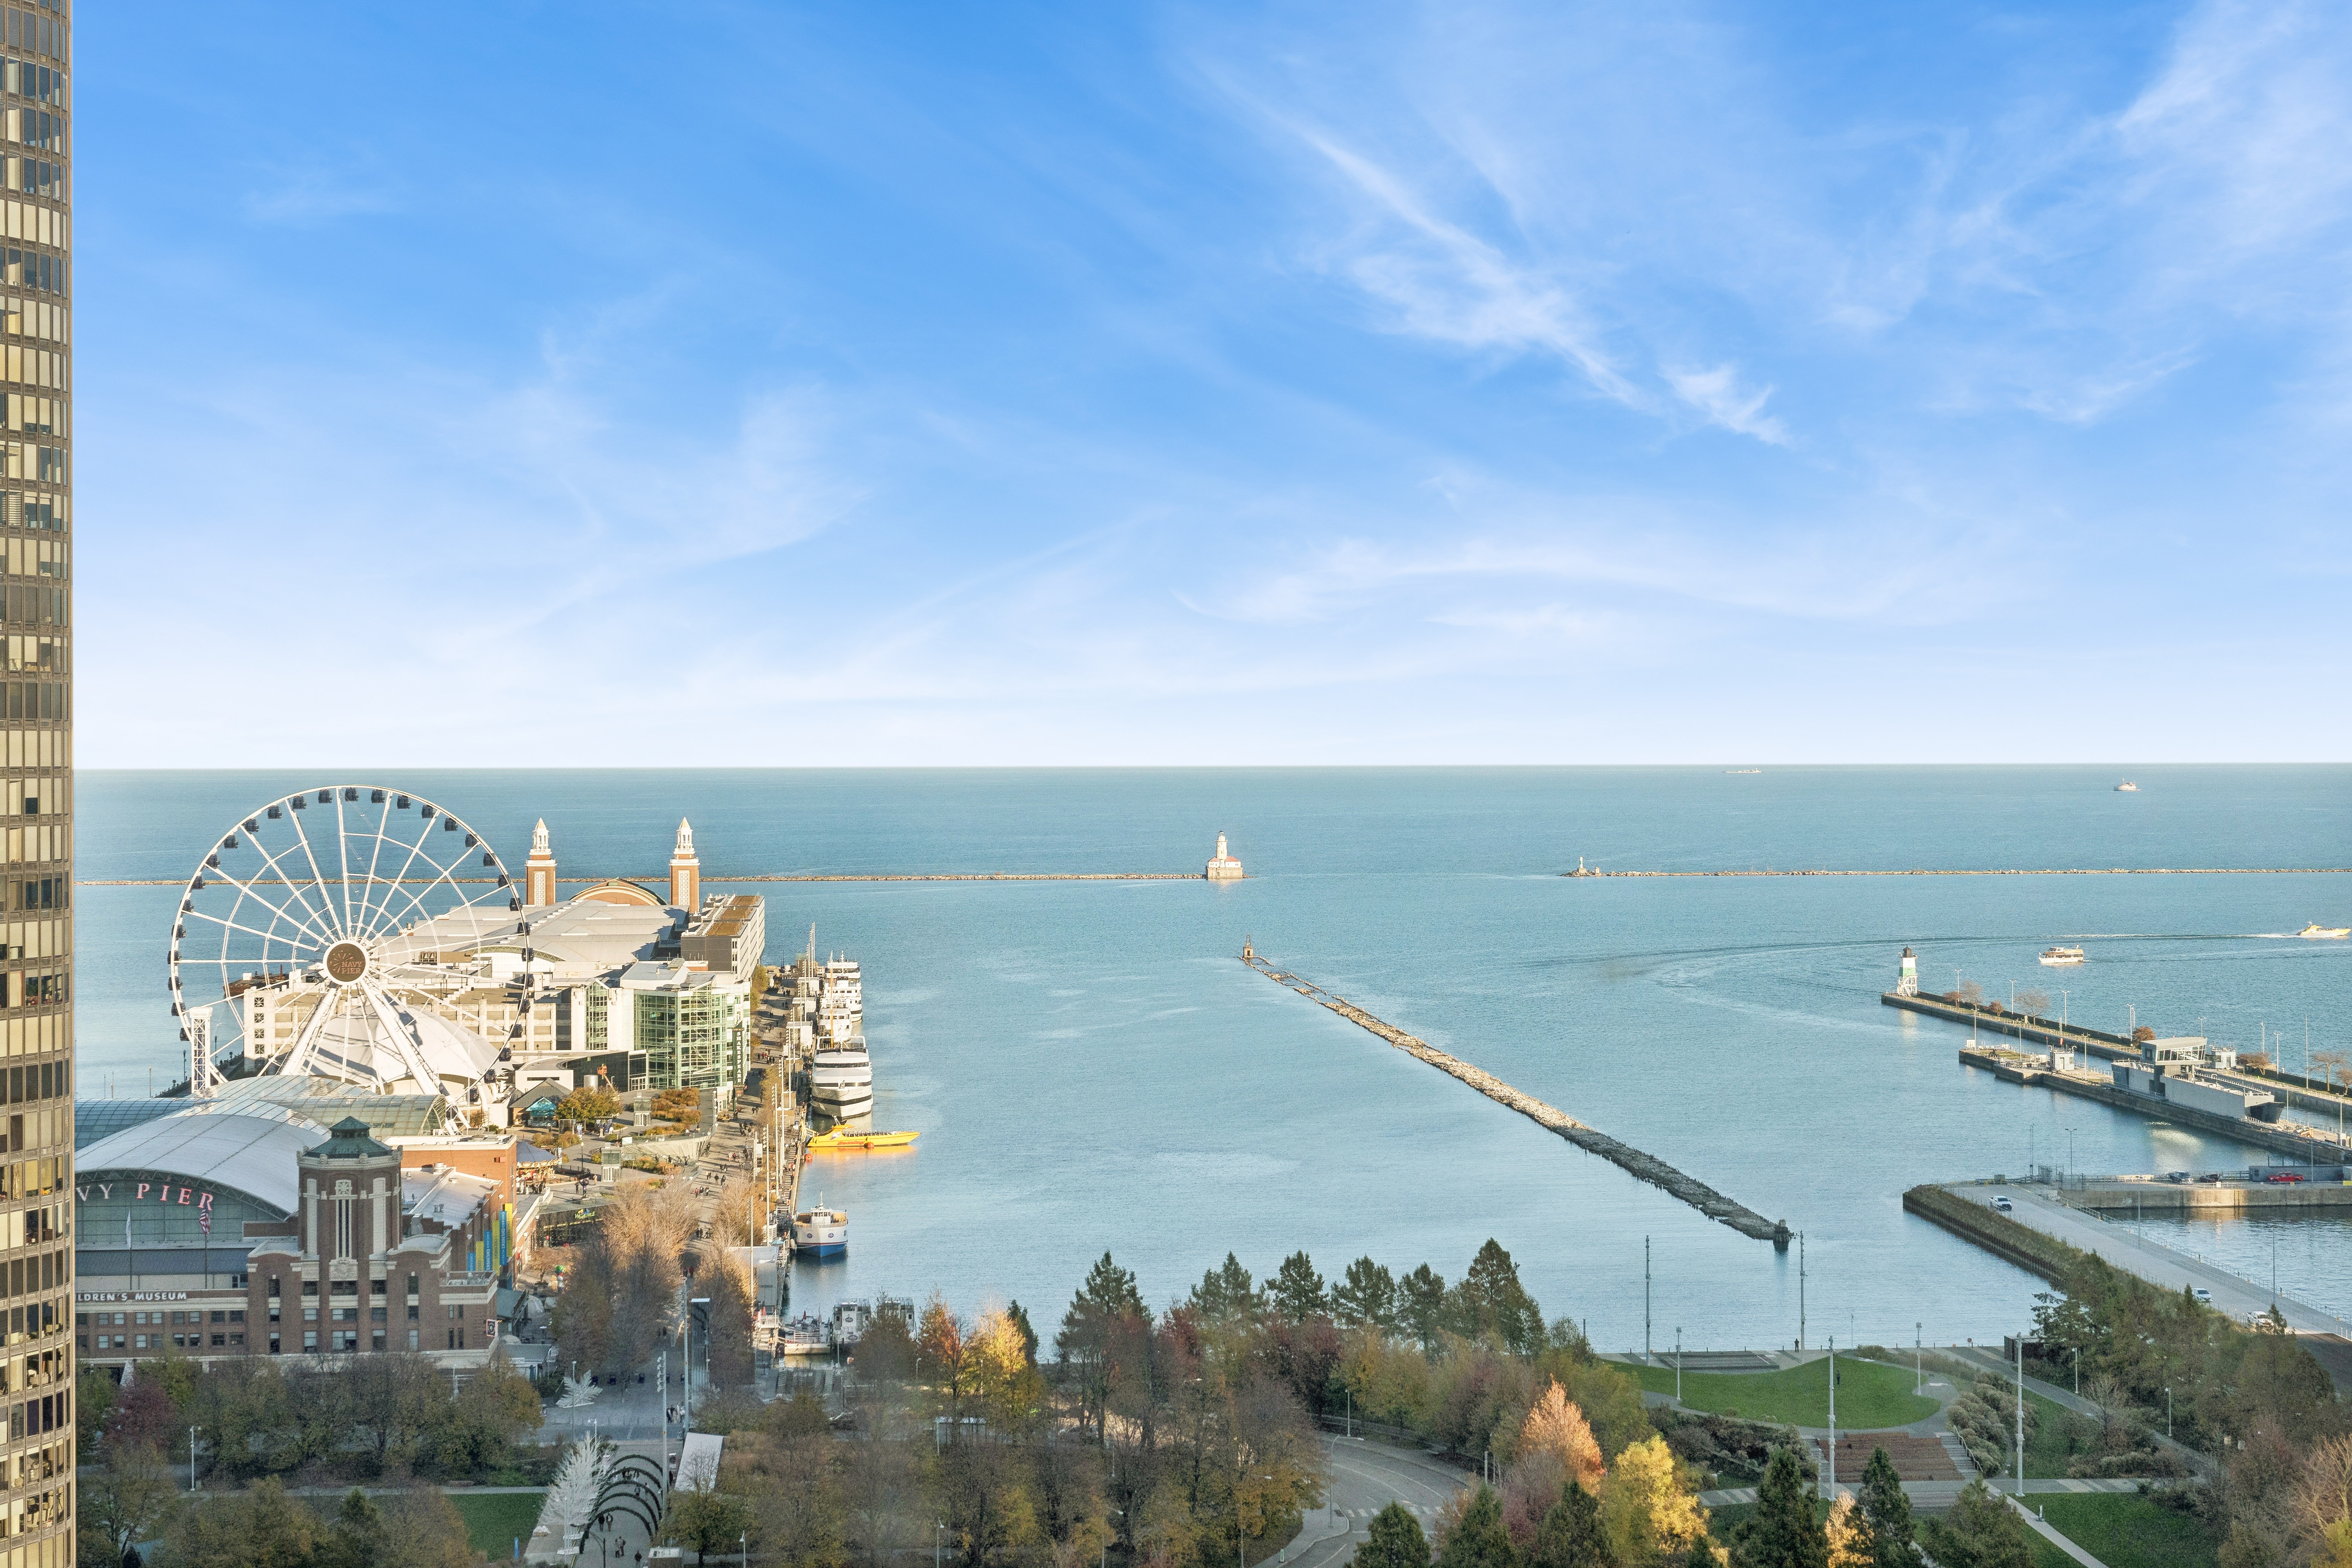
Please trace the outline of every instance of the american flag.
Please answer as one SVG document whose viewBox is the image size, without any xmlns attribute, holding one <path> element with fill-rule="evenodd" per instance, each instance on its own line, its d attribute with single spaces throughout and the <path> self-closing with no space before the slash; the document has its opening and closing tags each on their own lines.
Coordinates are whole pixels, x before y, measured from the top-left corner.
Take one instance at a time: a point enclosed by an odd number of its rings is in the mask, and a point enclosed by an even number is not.
<svg viewBox="0 0 2352 1568">
<path fill-rule="evenodd" d="M 200 1211 L 200 1222 L 202 1230 L 205 1235 L 209 1236 L 211 1214 L 210 1208 Z"/>
</svg>

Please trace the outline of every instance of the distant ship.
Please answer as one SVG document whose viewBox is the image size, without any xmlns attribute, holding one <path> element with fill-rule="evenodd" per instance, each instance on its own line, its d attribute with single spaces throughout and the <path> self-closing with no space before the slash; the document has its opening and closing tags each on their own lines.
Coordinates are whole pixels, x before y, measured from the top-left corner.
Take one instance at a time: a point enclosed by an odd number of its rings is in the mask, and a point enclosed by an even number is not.
<svg viewBox="0 0 2352 1568">
<path fill-rule="evenodd" d="M 2086 953 L 2081 946 L 2056 945 L 2043 951 L 2040 955 L 2039 963 L 2050 966 L 2077 964 L 2086 962 Z"/>
<path fill-rule="evenodd" d="M 2126 780 L 2115 786 L 2115 791 L 2118 793 L 2137 793 L 2139 788 L 2135 782 Z"/>
<path fill-rule="evenodd" d="M 1726 770 L 1726 774 L 1734 776 L 1760 774 L 1763 770 L 1756 768 Z"/>
<path fill-rule="evenodd" d="M 819 1207 L 794 1215 L 792 1228 L 793 1251 L 817 1257 L 836 1256 L 845 1251 L 847 1233 L 846 1212 Z"/>
<path fill-rule="evenodd" d="M 832 1348 L 824 1321 L 810 1314 L 803 1314 L 781 1324 L 778 1336 L 778 1348 L 784 1356 L 811 1356 L 826 1354 Z"/>
<path fill-rule="evenodd" d="M 2340 939 L 2352 938 L 2352 927 L 2343 928 L 2325 928 L 2315 922 L 2309 924 L 2296 934 L 2300 937 L 2320 939 Z"/>
</svg>

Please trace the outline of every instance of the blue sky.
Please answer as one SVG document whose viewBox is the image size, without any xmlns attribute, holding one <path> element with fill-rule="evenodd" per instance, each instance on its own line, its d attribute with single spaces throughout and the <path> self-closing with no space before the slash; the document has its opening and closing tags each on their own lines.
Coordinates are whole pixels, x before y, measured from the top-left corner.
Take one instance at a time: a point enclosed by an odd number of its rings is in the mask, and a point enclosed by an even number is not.
<svg viewBox="0 0 2352 1568">
<path fill-rule="evenodd" d="M 845 6 L 725 5 L 93 5 L 77 34 L 79 759 L 88 766 L 2341 759 L 2348 432 L 2352 423 L 2352 11 L 2315 4 L 1737 7 L 1686 4 Z"/>
</svg>

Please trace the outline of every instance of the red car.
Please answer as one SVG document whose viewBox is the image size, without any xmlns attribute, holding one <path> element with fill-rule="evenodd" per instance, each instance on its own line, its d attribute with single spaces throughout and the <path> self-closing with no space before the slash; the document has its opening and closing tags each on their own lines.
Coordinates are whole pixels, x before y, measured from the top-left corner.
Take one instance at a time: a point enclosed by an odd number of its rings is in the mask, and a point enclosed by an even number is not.
<svg viewBox="0 0 2352 1568">
<path fill-rule="evenodd" d="M 2305 1179 L 2301 1173 L 2291 1171 L 2280 1171 L 2273 1173 L 2266 1177 L 2267 1184 L 2292 1184 L 2303 1183 Z"/>
</svg>

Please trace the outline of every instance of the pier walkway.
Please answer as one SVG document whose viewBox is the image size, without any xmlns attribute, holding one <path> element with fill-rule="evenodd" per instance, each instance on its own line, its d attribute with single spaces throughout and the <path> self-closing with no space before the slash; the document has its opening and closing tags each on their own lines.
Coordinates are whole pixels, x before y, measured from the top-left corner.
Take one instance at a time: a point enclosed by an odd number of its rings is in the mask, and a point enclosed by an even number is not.
<svg viewBox="0 0 2352 1568">
<path fill-rule="evenodd" d="M 1771 1222 L 1700 1182 L 1519 1090 L 1487 1073 L 1370 1015 L 1296 974 L 1278 970 L 1245 947 L 1241 957 L 1247 965 L 1506 1106 L 1523 1114 L 1583 1149 L 1604 1159 L 1743 1234 L 1785 1249 L 1793 1234 L 1784 1221 Z"/>
</svg>

